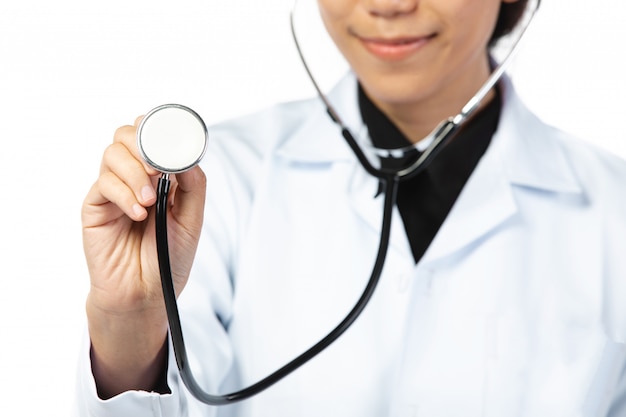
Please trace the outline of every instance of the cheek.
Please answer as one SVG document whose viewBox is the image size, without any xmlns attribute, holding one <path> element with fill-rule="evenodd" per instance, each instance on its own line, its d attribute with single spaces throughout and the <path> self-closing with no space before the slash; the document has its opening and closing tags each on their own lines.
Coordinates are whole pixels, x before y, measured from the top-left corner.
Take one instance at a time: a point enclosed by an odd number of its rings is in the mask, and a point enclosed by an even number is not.
<svg viewBox="0 0 626 417">
<path fill-rule="evenodd" d="M 486 46 L 495 27 L 501 3 L 501 0 L 456 0 L 451 2 L 456 4 L 457 8 L 449 15 L 454 17 L 451 23 L 457 28 L 456 35 L 457 38 L 475 46 Z"/>
</svg>

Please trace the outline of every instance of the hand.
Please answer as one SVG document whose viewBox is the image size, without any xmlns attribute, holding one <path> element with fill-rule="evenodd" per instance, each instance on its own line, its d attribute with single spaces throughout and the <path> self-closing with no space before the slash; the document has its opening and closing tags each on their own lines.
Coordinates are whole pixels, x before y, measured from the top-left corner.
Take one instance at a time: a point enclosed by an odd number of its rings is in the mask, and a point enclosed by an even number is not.
<svg viewBox="0 0 626 417">
<path fill-rule="evenodd" d="M 140 118 L 131 126 L 125 126 L 117 130 L 113 142 L 104 153 L 99 178 L 88 193 L 82 208 L 83 242 L 92 286 L 86 303 L 92 347 L 92 363 L 95 374 L 102 369 L 101 380 L 107 380 L 118 371 L 130 375 L 134 364 L 138 365 L 137 375 L 143 380 L 145 371 L 149 373 L 163 348 L 167 327 L 156 252 L 153 205 L 156 201 L 155 186 L 159 173 L 143 162 L 137 149 L 135 135 Z M 172 273 L 177 294 L 181 292 L 187 280 L 195 254 L 202 224 L 206 181 L 203 173 L 198 166 L 189 171 L 169 178 L 172 182 L 168 207 L 168 233 L 171 258 L 175 260 L 172 265 Z M 119 375 L 110 381 L 118 385 Z M 142 389 L 130 386 L 119 389 Z"/>
</svg>

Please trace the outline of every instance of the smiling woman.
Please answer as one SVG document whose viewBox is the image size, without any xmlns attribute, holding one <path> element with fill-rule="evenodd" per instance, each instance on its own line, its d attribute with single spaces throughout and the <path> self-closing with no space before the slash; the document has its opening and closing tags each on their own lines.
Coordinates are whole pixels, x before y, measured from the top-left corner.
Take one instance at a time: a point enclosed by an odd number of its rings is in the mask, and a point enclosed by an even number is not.
<svg viewBox="0 0 626 417">
<path fill-rule="evenodd" d="M 102 153 L 116 127 L 162 103 L 179 102 L 192 106 L 210 125 L 281 102 L 298 100 L 315 94 L 299 62 L 289 34 L 289 0 L 239 1 L 207 0 L 182 0 L 175 2 L 163 0 L 111 0 L 104 2 L 30 0 L 26 2 L 0 1 L 0 113 L 0 137 L 4 144 L 0 159 L 5 175 L 0 211 L 2 220 L 0 249 L 3 271 L 0 312 L 5 319 L 1 322 L 0 367 L 0 392 L 7 401 L 0 402 L 0 415 L 14 415 L 17 403 L 23 415 L 68 415 L 74 396 L 76 359 L 85 322 L 85 296 L 89 289 L 88 273 L 83 255 L 78 210 L 99 169 Z M 622 61 L 623 41 L 626 37 L 626 3 L 613 0 L 551 0 L 544 2 L 509 70 L 516 92 L 541 119 L 612 153 L 626 158 L 626 132 L 618 121 L 623 119 L 623 100 L 626 95 L 626 61 Z M 371 262 L 370 253 L 351 241 L 345 248 L 336 237 L 361 230 L 364 246 L 368 237 L 366 228 L 350 230 L 352 223 L 324 225 L 322 216 L 336 208 L 301 191 L 299 199 L 289 198 L 289 209 L 311 214 L 307 223 L 302 221 L 296 234 L 306 237 L 326 233 L 328 239 L 318 247 L 319 241 L 310 243 L 310 256 L 300 255 L 305 269 L 314 264 L 317 272 L 327 264 L 326 274 L 337 282 L 359 274 L 350 269 L 332 272 L 332 259 L 323 261 L 316 256 L 323 248 L 335 256 L 353 255 L 361 263 Z M 512 314 L 494 314 L 481 340 L 495 340 L 488 360 L 487 391 L 498 383 L 497 376 L 507 373 L 495 366 L 500 357 L 513 358 L 517 349 L 528 352 L 523 342 L 532 342 L 536 352 L 557 345 L 548 343 L 540 344 L 537 337 L 527 337 L 530 332 L 548 334 L 557 327 L 529 325 L 526 332 L 518 332 L 514 324 L 523 322 Z M 287 315 L 295 315 L 299 308 L 311 308 L 310 316 L 324 316 L 319 307 L 340 303 L 340 287 L 314 276 L 303 291 L 295 295 L 288 286 L 305 278 L 301 272 L 294 272 L 291 281 L 264 304 L 267 309 L 275 309 L 272 320 L 278 327 Z M 314 0 L 301 0 L 298 6 L 313 8 L 312 13 L 297 22 L 305 41 L 308 21 L 319 23 L 319 31 L 310 32 L 311 43 L 305 43 L 304 48 L 317 77 L 327 93 L 347 69 L 325 32 Z M 309 147 L 282 150 L 275 157 L 290 156 L 293 167 L 312 168 L 301 172 L 302 188 L 316 167 L 323 173 L 342 169 L 341 163 L 331 163 L 327 156 L 344 145 L 335 127 L 328 127 L 328 143 L 317 127 L 326 126 L 326 115 L 302 128 L 311 129 Z M 413 275 L 387 269 L 398 263 L 390 258 L 383 279 L 398 295 L 410 292 L 416 301 L 431 300 L 446 290 L 445 272 L 433 264 L 420 266 L 420 280 L 412 280 Z M 344 373 L 358 359 L 369 365 L 383 356 L 350 344 L 352 348 L 332 367 L 336 373 L 319 383 L 346 392 Z M 580 294 L 586 287 L 569 285 L 570 304 L 561 304 L 561 312 L 570 309 L 573 327 L 562 335 L 588 334 L 587 315 L 575 313 Z M 297 400 L 295 394 L 311 386 L 310 374 L 300 376 L 306 382 L 300 386 L 295 374 L 284 382 L 283 397 L 273 406 L 287 408 L 306 407 L 305 401 Z M 544 170 L 520 175 L 516 165 L 504 166 L 501 171 L 517 172 L 514 201 L 531 180 L 538 184 L 564 161 L 559 159 L 543 165 Z M 373 191 L 364 193 L 362 207 L 354 200 L 340 200 L 352 206 L 364 226 L 376 228 L 379 220 L 367 204 L 379 188 L 374 184 Z M 554 232 L 541 241 L 537 234 L 536 245 L 551 242 L 548 252 L 566 251 L 562 237 L 584 232 L 578 224 L 561 235 L 546 216 L 546 229 Z M 219 373 L 211 356 L 204 357 L 205 349 L 216 347 L 213 329 L 219 334 L 220 328 L 206 325 L 208 343 L 198 349 L 191 332 L 186 339 L 196 356 L 208 363 L 209 371 Z M 578 360 L 580 344 L 563 342 L 565 355 L 560 359 L 545 359 L 545 364 L 559 362 L 564 373 L 587 362 Z M 612 256 L 606 248 L 614 247 L 609 236 L 596 248 L 593 242 L 603 230 L 602 226 L 585 232 L 591 237 L 585 255 L 570 258 Z M 266 356 L 276 355 L 297 333 L 285 328 L 286 337 L 271 341 L 272 333 L 254 335 L 271 346 Z M 368 346 L 383 347 L 394 323 L 380 323 L 374 338 L 364 339 Z M 406 346 L 423 362 L 417 366 L 424 375 L 434 370 L 424 368 L 430 358 L 418 353 L 431 349 L 414 340 Z M 333 95 L 333 103 L 348 122 L 359 118 L 358 106 L 340 104 Z M 584 188 L 590 208 L 595 197 L 594 191 L 607 186 L 601 175 Z M 362 402 L 364 398 L 377 397 L 369 391 L 353 400 L 338 401 L 331 404 L 331 415 L 342 413 L 341 404 Z M 211 414 L 207 407 L 196 413 L 194 401 L 182 387 L 175 395 L 187 398 L 188 414 Z M 458 340 L 463 340 L 464 351 L 468 350 L 466 339 L 460 334 L 445 347 L 440 342 L 431 346 L 453 354 Z M 260 143 L 271 123 L 258 123 L 250 143 Z M 601 390 L 601 385 L 590 381 L 586 415 L 592 414 L 593 398 L 600 398 L 591 387 Z M 401 238 L 393 238 L 392 253 L 404 252 L 408 260 L 412 257 Z M 606 206 L 606 221 L 617 225 L 621 216 L 617 208 Z M 494 206 L 489 204 L 491 189 L 472 207 L 485 210 Z M 237 297 L 250 297 L 250 286 L 237 279 Z M 598 382 L 611 374 L 611 355 L 605 355 L 606 372 L 596 372 Z M 278 267 L 282 275 L 297 262 L 286 255 Z M 208 235 L 219 232 L 221 221 L 205 220 Z M 221 234 L 219 250 L 231 254 L 232 241 Z M 186 306 L 197 287 L 189 285 L 179 299 Z M 328 285 L 320 300 L 313 300 L 313 285 Z M 403 320 L 420 330 L 433 322 L 424 320 Z M 244 155 L 237 155 L 235 173 L 251 161 Z M 237 362 L 245 361 L 246 353 L 241 344 L 235 344 Z M 329 323 L 321 323 L 314 317 L 304 327 L 312 331 Z M 219 142 L 216 127 L 210 126 L 211 149 Z M 519 386 L 523 385 L 530 371 L 520 365 Z M 224 184 L 229 179 L 217 180 L 220 174 L 205 168 L 216 184 Z M 199 254 L 198 271 L 213 261 Z M 485 415 L 497 413 L 491 400 L 486 400 Z M 216 279 L 225 286 L 215 285 L 212 293 L 221 294 L 228 288 L 224 281 Z M 464 222 L 466 236 L 479 225 L 475 222 Z M 244 323 L 245 305 L 239 304 L 235 314 Z M 192 282 L 204 282 L 208 277 L 194 271 Z M 210 186 L 207 201 L 214 204 L 216 187 Z M 576 194 L 570 191 L 558 194 L 573 203 Z M 52 172 L 55 179 L 55 187 L 42 185 Z M 355 371 L 355 375 L 369 376 L 368 365 Z M 419 301 L 418 307 L 432 312 L 432 305 Z M 403 226 L 403 220 L 397 215 L 393 221 L 395 227 Z M 527 261 L 519 270 L 536 271 Z M 499 311 L 505 313 L 520 310 L 512 305 Z M 461 247 L 459 240 L 446 240 L 453 247 Z M 300 372 L 321 366 L 315 361 Z M 289 116 L 300 108 L 287 105 Z M 367 129 L 355 132 L 368 140 Z M 345 195 L 347 188 L 336 190 L 338 198 Z M 237 384 L 224 382 L 222 392 Z M 541 288 L 538 283 L 527 279 L 531 288 Z M 501 285 L 510 285 L 513 280 L 503 277 Z M 452 404 L 453 385 L 446 391 Z M 551 367 L 551 374 L 555 380 L 560 372 Z M 390 384 L 386 392 L 395 391 L 398 384 Z M 355 176 L 349 185 L 356 186 L 360 177 Z M 596 150 L 587 154 L 590 161 L 596 157 Z M 210 149 L 208 158 L 214 161 L 215 150 Z M 605 317 L 615 316 L 607 306 Z M 550 320 L 558 323 L 556 309 Z M 520 296 L 529 289 L 525 286 L 519 288 Z M 565 385 L 554 383 L 552 387 L 567 389 Z M 494 147 L 487 155 L 503 151 Z M 241 325 L 230 325 L 232 334 Z M 616 185 L 614 193 L 619 196 L 622 190 Z M 474 317 L 466 309 L 468 323 Z M 416 331 L 416 337 L 422 337 L 424 330 Z M 287 117 L 271 125 L 278 127 Z M 327 150 L 313 144 L 330 145 Z M 192 318 L 191 325 L 204 322 Z M 542 393 L 548 401 L 552 392 Z M 257 195 L 262 180 L 258 175 Z M 484 382 L 476 382 L 475 386 L 483 388 Z M 231 353 L 230 345 L 220 346 Z M 283 206 L 276 203 L 275 210 L 282 210 Z M 402 304 L 395 302 L 392 308 L 400 308 Z M 286 127 L 294 132 L 295 123 Z M 527 131 L 524 123 L 518 131 Z M 562 301 L 562 293 L 553 297 Z M 464 305 L 450 307 L 451 312 Z M 359 119 L 356 128 L 364 127 Z M 483 238 L 486 245 L 494 242 Z M 345 161 L 352 157 L 343 153 Z M 442 372 L 453 367 L 443 366 Z M 459 375 L 463 369 L 456 366 Z M 224 326 L 228 324 L 224 313 Z"/>
<path fill-rule="evenodd" d="M 186 341 L 203 390 L 221 392 L 249 385 L 285 363 L 321 338 L 345 316 L 364 286 L 381 235 L 389 232 L 390 250 L 377 291 L 355 325 L 313 362 L 249 401 L 222 408 L 207 407 L 186 392 L 170 346 L 155 249 L 154 214 L 156 170 L 144 164 L 135 138 L 142 121 L 120 128 L 102 156 L 100 173 L 83 202 L 83 240 L 91 285 L 87 301 L 88 337 L 82 351 L 77 405 L 80 415 L 256 416 L 331 415 L 353 416 L 410 415 L 522 416 L 557 415 L 622 416 L 624 392 L 620 371 L 626 368 L 626 310 L 620 296 L 626 289 L 626 260 L 618 253 L 626 244 L 626 163 L 542 123 L 521 101 L 507 76 L 489 91 L 481 107 L 422 172 L 392 187 L 367 173 L 341 139 L 341 134 L 317 99 L 292 102 L 209 128 L 211 143 L 201 166 L 173 176 L 167 219 L 173 284 L 179 303 Z M 513 29 L 526 2 L 507 0 L 319 0 L 319 11 L 329 34 L 351 67 L 329 96 L 351 131 L 362 132 L 370 144 L 388 151 L 413 145 L 449 116 L 457 113 L 490 76 L 490 46 L 494 38 Z M 396 220 L 381 231 L 382 195 L 393 195 L 397 185 Z M 392 169 L 396 159 L 380 156 L 381 166 Z"/>
</svg>

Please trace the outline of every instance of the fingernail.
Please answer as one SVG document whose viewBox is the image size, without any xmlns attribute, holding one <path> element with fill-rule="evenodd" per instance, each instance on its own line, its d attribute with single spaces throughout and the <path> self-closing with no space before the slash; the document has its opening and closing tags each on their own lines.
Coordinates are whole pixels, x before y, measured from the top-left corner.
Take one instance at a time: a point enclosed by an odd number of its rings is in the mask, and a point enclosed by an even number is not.
<svg viewBox="0 0 626 417">
<path fill-rule="evenodd" d="M 133 210 L 133 211 L 137 217 L 141 217 L 144 215 L 145 211 L 144 207 L 143 207 L 139 204 L 134 204 L 132 208 Z"/>
<path fill-rule="evenodd" d="M 156 197 L 153 188 L 147 185 L 142 188 L 141 193 L 142 197 L 144 201 L 145 202 L 149 201 Z"/>
</svg>

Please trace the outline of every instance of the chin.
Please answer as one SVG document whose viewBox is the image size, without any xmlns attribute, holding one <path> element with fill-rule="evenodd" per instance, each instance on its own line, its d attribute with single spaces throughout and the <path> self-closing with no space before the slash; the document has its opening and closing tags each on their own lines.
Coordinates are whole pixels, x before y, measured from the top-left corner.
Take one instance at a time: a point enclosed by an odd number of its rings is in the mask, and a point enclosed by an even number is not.
<svg viewBox="0 0 626 417">
<path fill-rule="evenodd" d="M 362 85 L 369 96 L 375 103 L 384 103 L 390 105 L 400 105 L 420 102 L 428 99 L 436 90 L 431 83 L 427 83 L 415 80 L 414 77 L 409 78 L 405 77 L 387 77 L 372 81 L 361 78 Z"/>
</svg>

